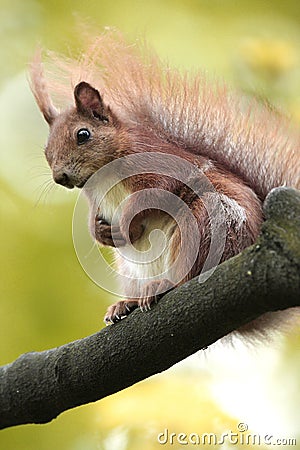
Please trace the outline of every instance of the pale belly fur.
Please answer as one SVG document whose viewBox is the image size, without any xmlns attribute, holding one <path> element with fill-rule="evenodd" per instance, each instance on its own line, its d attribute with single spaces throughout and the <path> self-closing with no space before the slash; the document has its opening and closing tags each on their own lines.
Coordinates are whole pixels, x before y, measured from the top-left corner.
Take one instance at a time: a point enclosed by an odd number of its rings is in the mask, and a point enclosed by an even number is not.
<svg viewBox="0 0 300 450">
<path fill-rule="evenodd" d="M 169 215 L 162 213 L 152 215 L 143 220 L 143 224 L 145 229 L 141 238 L 132 245 L 128 244 L 115 250 L 115 260 L 118 272 L 123 276 L 122 280 L 124 295 L 128 297 L 138 296 L 142 286 L 151 281 L 166 278 L 175 283 L 176 283 L 176 274 L 169 270 L 172 264 L 171 257 L 171 251 L 172 239 L 176 226 L 176 222 Z M 91 207 L 91 214 L 94 218 L 95 213 L 100 213 L 107 222 L 116 224 L 120 221 L 121 213 L 120 204 L 131 194 L 124 187 L 123 183 L 118 183 L 103 197 L 105 190 L 104 184 L 97 188 L 89 198 L 90 203 L 98 206 L 95 211 L 95 207 Z"/>
</svg>

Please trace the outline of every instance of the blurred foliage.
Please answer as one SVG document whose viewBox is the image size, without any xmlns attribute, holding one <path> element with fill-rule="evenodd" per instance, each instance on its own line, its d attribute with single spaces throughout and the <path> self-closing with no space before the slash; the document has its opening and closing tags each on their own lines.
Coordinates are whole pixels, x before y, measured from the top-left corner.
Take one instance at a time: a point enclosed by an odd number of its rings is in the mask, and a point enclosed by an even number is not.
<svg viewBox="0 0 300 450">
<path fill-rule="evenodd" d="M 71 226 L 73 209 L 77 194 L 54 186 L 41 149 L 47 137 L 47 129 L 35 105 L 26 80 L 26 68 L 37 44 L 69 54 L 77 51 L 81 39 L 75 28 L 82 22 L 90 23 L 101 31 L 105 25 L 116 26 L 133 38 L 140 33 L 144 34 L 160 55 L 180 67 L 205 69 L 211 76 L 222 77 L 240 89 L 269 102 L 300 122 L 300 27 L 300 10 L 298 0 L 240 0 L 169 0 L 145 2 L 140 0 L 105 2 L 97 0 L 62 0 L 0 0 L 1 69 L 0 74 L 0 137 L 1 249 L 0 356 L 3 365 L 26 351 L 46 349 L 90 334 L 102 327 L 103 314 L 112 297 L 98 288 L 89 280 L 77 261 L 72 242 Z M 163 375 L 153 378 L 105 400 L 67 412 L 51 423 L 43 426 L 29 425 L 3 431 L 0 436 L 0 448 L 4 450 L 96 450 L 158 449 L 157 434 L 167 428 L 175 432 L 222 432 L 227 429 L 236 430 L 237 423 L 247 417 L 257 426 L 255 419 L 294 438 L 299 422 L 299 389 L 297 374 L 299 370 L 299 332 L 281 344 L 281 350 L 271 362 L 264 355 L 258 362 L 253 358 L 245 373 L 236 352 L 230 362 L 220 356 L 216 365 L 207 366 L 196 359 L 192 365 L 185 363 Z M 215 399 L 213 392 L 219 384 L 223 388 Z M 236 387 L 229 385 L 234 378 Z M 166 448 L 180 448 L 175 445 Z"/>
</svg>

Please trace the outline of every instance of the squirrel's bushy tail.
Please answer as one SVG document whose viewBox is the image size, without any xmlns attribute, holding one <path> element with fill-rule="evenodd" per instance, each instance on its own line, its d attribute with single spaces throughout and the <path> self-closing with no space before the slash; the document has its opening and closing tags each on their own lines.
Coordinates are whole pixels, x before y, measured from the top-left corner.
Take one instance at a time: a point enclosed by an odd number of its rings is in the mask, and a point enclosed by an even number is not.
<svg viewBox="0 0 300 450">
<path fill-rule="evenodd" d="M 99 36 L 91 38 L 80 58 L 73 60 L 50 54 L 57 76 L 50 76 L 51 97 L 62 97 L 69 102 L 73 100 L 73 87 L 80 81 L 86 81 L 95 86 L 129 129 L 133 126 L 144 128 L 165 140 L 194 153 L 207 156 L 223 165 L 248 183 L 262 199 L 273 187 L 284 185 L 300 188 L 300 142 L 299 133 L 295 131 L 286 119 L 258 102 L 241 97 L 230 91 L 222 84 L 214 82 L 210 83 L 201 71 L 195 74 L 183 73 L 163 63 L 144 41 L 128 44 L 119 32 L 108 30 Z M 65 79 L 60 75 L 65 73 Z"/>
</svg>

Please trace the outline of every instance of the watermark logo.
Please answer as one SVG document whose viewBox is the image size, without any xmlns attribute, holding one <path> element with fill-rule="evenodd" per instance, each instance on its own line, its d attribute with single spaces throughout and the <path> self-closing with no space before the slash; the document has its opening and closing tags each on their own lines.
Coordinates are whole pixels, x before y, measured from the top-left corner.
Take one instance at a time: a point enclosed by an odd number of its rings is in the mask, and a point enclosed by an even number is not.
<svg viewBox="0 0 300 450">
<path fill-rule="evenodd" d="M 199 256 L 203 239 L 207 239 L 198 223 L 199 208 L 205 209 L 205 224 L 209 229 L 209 242 L 207 254 L 199 278 L 199 282 L 204 282 L 212 273 L 221 260 L 226 239 L 225 213 L 221 198 L 205 174 L 205 169 L 197 166 L 177 156 L 156 152 L 149 152 L 132 155 L 117 159 L 105 165 L 88 180 L 81 192 L 76 203 L 73 216 L 73 240 L 76 253 L 81 265 L 90 278 L 103 289 L 121 297 L 127 296 L 123 286 L 136 286 L 138 297 L 138 287 L 154 280 L 168 279 L 175 285 L 179 284 L 190 272 Z M 96 215 L 100 216 L 115 229 L 119 228 L 127 244 L 118 246 L 120 236 L 112 234 L 112 239 L 115 244 L 114 254 L 117 264 L 113 264 L 106 257 L 101 247 L 95 244 L 87 225 L 87 215 L 92 228 Z M 130 243 L 130 226 L 139 216 L 143 230 L 142 236 L 134 243 Z"/>
<path fill-rule="evenodd" d="M 200 433 L 193 432 L 189 433 L 180 432 L 178 433 L 173 432 L 166 428 L 157 435 L 157 442 L 162 445 L 174 445 L 177 449 L 180 444 L 180 446 L 193 445 L 201 447 L 218 446 L 226 445 L 242 447 L 263 446 L 264 449 L 267 446 L 285 446 L 296 447 L 297 443 L 296 438 L 287 438 L 277 437 L 271 434 L 267 434 L 263 435 L 255 433 L 248 433 L 248 425 L 245 423 L 239 423 L 235 432 L 231 430 L 219 434 L 206 432 Z"/>
</svg>

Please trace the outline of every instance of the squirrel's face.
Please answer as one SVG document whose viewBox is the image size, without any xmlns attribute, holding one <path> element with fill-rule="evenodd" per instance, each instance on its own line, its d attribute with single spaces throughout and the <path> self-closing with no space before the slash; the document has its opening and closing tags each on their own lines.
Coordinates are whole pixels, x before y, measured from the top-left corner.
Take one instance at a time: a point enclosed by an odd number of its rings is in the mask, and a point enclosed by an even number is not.
<svg viewBox="0 0 300 450">
<path fill-rule="evenodd" d="M 50 132 L 48 142 L 46 146 L 45 153 L 48 162 L 52 170 L 53 178 L 55 182 L 69 188 L 77 187 L 81 188 L 90 177 L 99 169 L 116 157 L 118 149 L 118 137 L 119 123 L 108 107 L 104 105 L 99 93 L 96 89 L 92 88 L 88 83 L 82 82 L 76 86 L 74 93 L 76 106 L 60 114 L 54 114 L 50 117 L 45 117 L 50 126 Z"/>
</svg>

